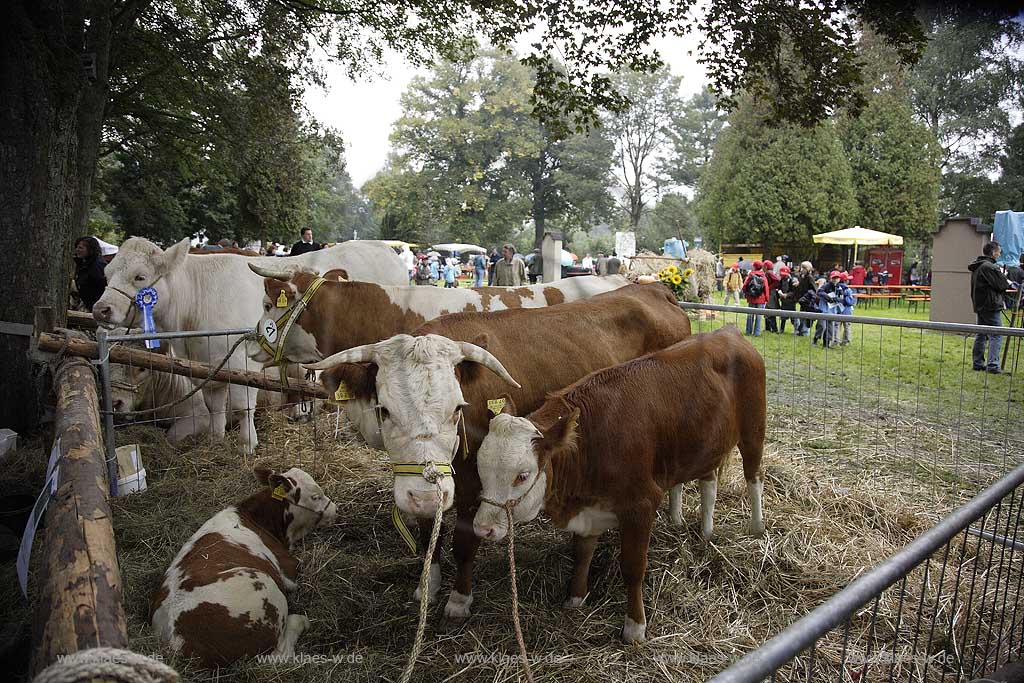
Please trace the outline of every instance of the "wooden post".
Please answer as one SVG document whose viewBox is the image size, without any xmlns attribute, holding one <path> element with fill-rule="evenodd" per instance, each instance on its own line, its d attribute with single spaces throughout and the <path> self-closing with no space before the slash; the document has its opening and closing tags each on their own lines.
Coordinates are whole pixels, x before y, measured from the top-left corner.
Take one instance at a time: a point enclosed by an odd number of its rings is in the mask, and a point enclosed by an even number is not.
<svg viewBox="0 0 1024 683">
<path fill-rule="evenodd" d="M 96 647 L 128 648 L 122 587 L 107 494 L 104 453 L 100 437 L 99 408 L 93 372 L 89 362 L 70 356 L 58 365 L 54 377 L 57 406 L 55 435 L 60 438 L 63 455 L 59 462 L 59 483 L 57 491 L 47 510 L 45 535 L 39 548 L 42 554 L 38 584 L 39 597 L 34 624 L 34 672 L 38 673 L 62 655 Z"/>
<path fill-rule="evenodd" d="M 113 346 L 110 350 L 110 361 L 184 376 L 199 380 L 212 377 L 217 381 L 281 392 L 297 392 L 317 398 L 330 398 L 328 391 L 319 384 L 291 378 L 287 387 L 278 380 L 268 377 L 263 373 L 224 368 L 213 374 L 211 366 L 176 357 L 172 357 L 123 346 Z M 95 341 L 72 337 L 66 341 L 66 353 L 93 359 L 98 359 L 98 348 Z M 38 338 L 38 347 L 40 351 L 57 352 L 65 347 L 65 338 L 59 335 L 41 334 Z"/>
</svg>

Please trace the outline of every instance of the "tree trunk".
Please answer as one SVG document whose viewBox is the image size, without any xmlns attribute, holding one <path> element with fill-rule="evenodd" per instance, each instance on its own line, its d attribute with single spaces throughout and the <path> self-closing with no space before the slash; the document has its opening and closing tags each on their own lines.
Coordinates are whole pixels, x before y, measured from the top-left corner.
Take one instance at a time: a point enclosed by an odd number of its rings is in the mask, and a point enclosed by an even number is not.
<svg viewBox="0 0 1024 683">
<path fill-rule="evenodd" d="M 532 211 L 535 224 L 535 248 L 541 248 L 545 231 L 547 185 L 545 171 L 547 152 L 546 147 L 541 149 L 539 158 L 538 169 L 532 180 L 533 209 Z"/>
<path fill-rule="evenodd" d="M 57 325 L 63 325 L 70 287 L 72 226 L 79 188 L 78 109 L 84 87 L 79 53 L 82 23 L 79 3 L 56 0 L 11 0 L 0 4 L 0 120 L 0 253 L 4 254 L 0 276 L 5 294 L 0 299 L 0 321 L 32 324 L 35 306 L 51 306 L 57 313 Z M 0 334 L 0 383 L 8 396 L 20 399 L 0 401 L 0 425 L 28 432 L 37 425 L 41 406 L 36 394 L 27 338 Z"/>
</svg>

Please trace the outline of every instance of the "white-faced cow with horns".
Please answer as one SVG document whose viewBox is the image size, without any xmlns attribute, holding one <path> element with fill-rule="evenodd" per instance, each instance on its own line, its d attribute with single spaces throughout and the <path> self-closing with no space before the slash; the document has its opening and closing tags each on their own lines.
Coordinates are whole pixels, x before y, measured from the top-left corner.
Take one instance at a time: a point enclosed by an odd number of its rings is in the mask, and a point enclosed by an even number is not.
<svg viewBox="0 0 1024 683">
<path fill-rule="evenodd" d="M 491 313 L 462 313 L 442 317 L 418 327 L 414 336 L 399 335 L 385 341 L 350 349 L 309 367 L 325 371 L 321 379 L 331 392 L 343 381 L 350 394 L 376 404 L 384 443 L 396 474 L 394 496 L 399 511 L 419 521 L 421 539 L 429 536 L 437 498 L 436 488 L 421 474 L 431 463 L 435 472 L 454 464 L 454 477 L 441 479 L 444 508 L 456 503 L 458 515 L 453 545 L 458 574 L 444 613 L 449 617 L 468 617 L 472 600 L 472 565 L 479 541 L 471 528 L 481 487 L 476 468 L 476 451 L 486 434 L 491 410 L 499 409 L 493 402 L 507 392 L 521 411 L 538 408 L 548 393 L 568 385 L 591 372 L 670 345 L 689 336 L 690 322 L 666 287 L 656 284 L 632 285 L 584 300 L 538 309 L 507 310 Z M 440 545 L 430 568 L 429 597 L 433 600 L 440 587 Z"/>
<path fill-rule="evenodd" d="M 494 311 L 517 308 L 538 308 L 582 299 L 625 286 L 629 282 L 622 276 L 601 277 L 585 276 L 525 287 L 440 288 L 416 286 L 398 286 L 335 279 L 345 275 L 335 270 L 322 276 L 307 272 L 283 273 L 253 263 L 249 269 L 265 277 L 264 314 L 258 325 L 261 335 L 259 342 L 249 344 L 249 357 L 260 363 L 277 359 L 293 363 L 312 363 L 344 350 L 383 340 L 398 334 L 414 332 L 419 325 L 445 314 L 474 311 Z M 359 399 L 352 399 L 346 405 L 346 414 L 370 446 L 383 448 L 372 406 Z"/>
<path fill-rule="evenodd" d="M 247 267 L 249 263 L 280 269 L 306 268 L 321 272 L 339 268 L 344 269 L 350 278 L 393 284 L 408 283 L 406 270 L 397 255 L 385 243 L 372 241 L 353 241 L 285 260 L 273 257 L 251 258 L 232 254 L 190 255 L 188 238 L 165 250 L 142 238 L 127 239 L 105 270 L 108 286 L 93 308 L 94 319 L 104 325 L 140 326 L 141 316 L 135 302 L 139 290 L 150 287 L 157 291 L 157 301 L 151 312 L 158 332 L 191 331 L 251 328 L 261 315 L 264 292 L 262 279 Z M 211 382 L 203 388 L 203 398 L 209 410 L 211 431 L 215 437 L 223 437 L 229 415 L 239 421 L 243 448 L 251 453 L 258 443 L 252 416 L 258 389 Z M 238 337 L 202 337 L 172 342 L 177 356 L 215 365 L 223 359 Z M 244 371 L 247 363 L 244 349 L 239 348 L 233 352 L 225 367 Z"/>
<path fill-rule="evenodd" d="M 597 372 L 556 393 L 526 417 L 515 417 L 509 409 L 491 419 L 489 432 L 479 449 L 477 463 L 483 490 L 473 529 L 480 538 L 498 542 L 507 535 L 509 512 L 514 522 L 529 522 L 543 510 L 554 524 L 574 533 L 575 568 L 567 607 L 580 606 L 587 593 L 588 570 L 599 536 L 608 529 L 621 529 L 620 566 L 628 595 L 623 637 L 628 642 L 644 641 L 647 623 L 642 598 L 648 546 L 657 508 L 668 490 L 673 522 L 682 523 L 681 484 L 699 479 L 701 494 L 701 533 L 706 540 L 712 536 L 718 469 L 738 444 L 741 455 L 751 511 L 750 532 L 759 536 L 763 533 L 761 463 L 766 425 L 765 365 L 760 353 L 731 326 Z M 664 387 L 686 388 L 686 400 L 665 400 Z"/>
</svg>

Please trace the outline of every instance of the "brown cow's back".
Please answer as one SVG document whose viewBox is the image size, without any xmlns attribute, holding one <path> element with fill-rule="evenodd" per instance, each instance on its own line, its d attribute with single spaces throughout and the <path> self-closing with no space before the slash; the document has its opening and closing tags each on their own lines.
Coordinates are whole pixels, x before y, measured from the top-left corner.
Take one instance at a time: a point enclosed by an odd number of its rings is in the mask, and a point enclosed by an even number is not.
<svg viewBox="0 0 1024 683">
<path fill-rule="evenodd" d="M 551 464 L 558 494 L 545 508 L 555 524 L 564 524 L 580 506 L 615 506 L 629 500 L 653 481 L 664 491 L 678 483 L 711 476 L 736 444 L 756 455 L 743 461 L 747 480 L 757 475 L 766 422 L 765 370 L 762 356 L 733 327 L 694 337 L 643 357 L 595 372 L 552 396 L 528 418 L 542 430 L 580 409 L 576 447 L 554 456 Z"/>
</svg>

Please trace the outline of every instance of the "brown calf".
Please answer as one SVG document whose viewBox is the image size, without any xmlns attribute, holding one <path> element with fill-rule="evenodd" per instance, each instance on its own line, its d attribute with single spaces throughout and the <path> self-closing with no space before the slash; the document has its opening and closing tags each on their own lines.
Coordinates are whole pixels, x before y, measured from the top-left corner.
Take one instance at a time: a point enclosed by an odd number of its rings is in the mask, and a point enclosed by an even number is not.
<svg viewBox="0 0 1024 683">
<path fill-rule="evenodd" d="M 740 447 L 751 509 L 750 533 L 763 534 L 761 461 L 766 424 L 765 365 L 758 351 L 732 326 L 591 374 L 552 396 L 524 419 L 507 413 L 496 416 L 477 456 L 484 503 L 475 516 L 474 531 L 481 539 L 500 540 L 507 532 L 506 506 L 512 508 L 514 521 L 531 521 L 542 509 L 555 525 L 574 532 L 575 568 L 568 605 L 579 606 L 586 594 L 589 567 L 599 534 L 616 527 L 621 530 L 621 571 L 627 591 L 627 612 L 622 636 L 629 642 L 645 640 L 646 624 L 642 595 L 649 540 L 657 509 L 666 491 L 671 490 L 672 519 L 681 521 L 680 485 L 686 481 L 701 480 L 702 536 L 710 539 L 717 485 L 716 472 L 736 445 Z"/>
</svg>

